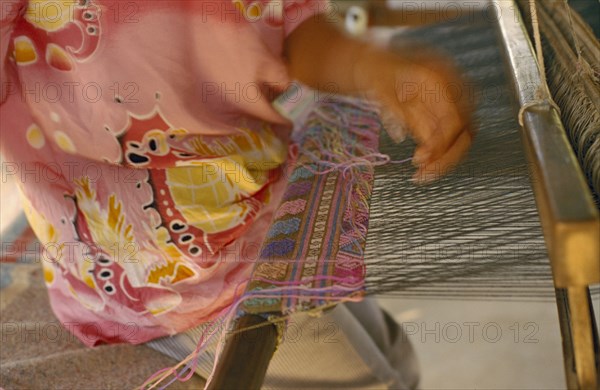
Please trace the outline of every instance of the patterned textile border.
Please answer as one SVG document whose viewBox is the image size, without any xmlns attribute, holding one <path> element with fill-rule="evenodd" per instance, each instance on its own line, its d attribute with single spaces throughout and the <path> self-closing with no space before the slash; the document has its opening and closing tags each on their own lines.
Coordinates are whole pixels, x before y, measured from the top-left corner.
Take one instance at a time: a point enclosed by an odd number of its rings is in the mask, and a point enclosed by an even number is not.
<svg viewBox="0 0 600 390">
<path fill-rule="evenodd" d="M 302 298 L 255 298 L 245 301 L 244 310 L 249 313 L 289 312 L 312 309 L 330 303 L 331 299 L 362 295 L 365 270 L 363 260 L 373 179 L 373 166 L 363 157 L 377 152 L 380 131 L 382 127 L 377 109 L 361 100 L 344 98 L 324 101 L 311 113 L 302 128 L 296 131 L 294 139 L 299 148 L 297 161 L 288 171 L 288 185 L 261 251 L 261 259 L 257 264 L 246 294 L 287 286 L 285 295 L 300 295 Z M 0 263 L 36 263 L 43 260 L 43 251 L 23 214 L 0 239 Z"/>
<path fill-rule="evenodd" d="M 345 98 L 322 102 L 309 116 L 305 124 L 295 132 L 294 141 L 299 147 L 299 157 L 290 171 L 287 188 L 261 250 L 261 255 L 247 289 L 243 311 L 250 314 L 270 313 L 289 313 L 317 308 L 340 298 L 363 295 L 365 270 L 363 259 L 369 215 L 369 202 L 372 190 L 374 167 L 369 158 L 378 153 L 379 133 L 382 127 L 377 108 L 360 100 Z M 247 297 L 251 295 L 264 295 L 256 298 Z"/>
</svg>

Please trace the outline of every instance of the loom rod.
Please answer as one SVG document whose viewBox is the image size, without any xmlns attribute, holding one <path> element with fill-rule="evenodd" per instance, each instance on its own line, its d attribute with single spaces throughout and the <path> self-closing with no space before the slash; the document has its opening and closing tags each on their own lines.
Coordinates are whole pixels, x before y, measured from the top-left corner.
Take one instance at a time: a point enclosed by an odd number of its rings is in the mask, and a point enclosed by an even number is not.
<svg viewBox="0 0 600 390">
<path fill-rule="evenodd" d="M 215 390 L 238 389 L 257 390 L 261 388 L 271 359 L 275 352 L 278 341 L 278 335 L 275 325 L 266 322 L 264 318 L 256 315 L 244 315 L 236 321 L 233 331 L 229 336 L 225 344 L 221 360 L 216 368 L 213 379 L 207 386 L 206 390 Z"/>
<path fill-rule="evenodd" d="M 563 288 L 600 283 L 600 227 L 598 212 L 576 157 L 573 152 L 558 114 L 553 107 L 540 105 L 527 110 L 524 115 L 523 139 L 528 158 L 534 170 L 532 179 L 541 220 L 553 270 L 555 287 Z M 523 106 L 536 100 L 536 91 L 543 86 L 535 56 L 515 2 L 495 0 L 500 14 L 498 20 L 520 105 Z"/>
<path fill-rule="evenodd" d="M 600 282 L 600 225 L 597 211 L 580 167 L 572 150 L 556 109 L 548 105 L 536 105 L 523 114 L 523 140 L 529 161 L 533 167 L 533 186 L 552 267 L 562 333 L 568 388 L 596 389 L 598 385 L 594 347 L 594 337 L 588 290 L 588 285 Z M 535 93 L 548 86 L 543 85 L 535 55 L 515 1 L 494 0 L 498 15 L 498 22 L 517 95 L 521 108 L 540 97 Z"/>
</svg>

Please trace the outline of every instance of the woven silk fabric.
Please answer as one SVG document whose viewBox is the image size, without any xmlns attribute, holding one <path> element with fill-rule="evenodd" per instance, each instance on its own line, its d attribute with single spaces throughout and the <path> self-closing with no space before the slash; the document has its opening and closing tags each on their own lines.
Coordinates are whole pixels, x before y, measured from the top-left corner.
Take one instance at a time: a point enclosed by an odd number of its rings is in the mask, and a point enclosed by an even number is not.
<svg viewBox="0 0 600 390">
<path fill-rule="evenodd" d="M 288 185 L 261 250 L 261 259 L 257 265 L 246 295 L 263 295 L 258 298 L 251 298 L 245 301 L 245 310 L 250 313 L 280 312 L 285 313 L 315 308 L 346 297 L 362 295 L 365 270 L 363 259 L 369 212 L 369 201 L 372 190 L 374 167 L 365 158 L 377 152 L 381 124 L 377 111 L 372 107 L 358 100 L 343 100 L 323 102 L 308 118 L 305 126 L 297 132 L 295 137 L 299 147 L 298 159 L 289 170 Z M 277 289 L 281 296 L 268 290 Z"/>
</svg>

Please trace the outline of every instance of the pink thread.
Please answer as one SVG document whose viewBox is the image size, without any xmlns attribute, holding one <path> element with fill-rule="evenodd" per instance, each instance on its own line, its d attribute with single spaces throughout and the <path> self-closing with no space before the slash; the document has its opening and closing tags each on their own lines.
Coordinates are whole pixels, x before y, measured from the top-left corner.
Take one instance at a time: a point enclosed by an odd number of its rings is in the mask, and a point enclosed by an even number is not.
<svg viewBox="0 0 600 390">
<path fill-rule="evenodd" d="M 274 218 L 277 219 L 288 214 L 295 215 L 299 213 L 304 211 L 306 206 L 306 200 L 302 199 L 299 199 L 291 201 L 287 201 L 281 204 L 278 209 L 276 213 Z"/>
<path fill-rule="evenodd" d="M 298 290 L 316 294 L 321 293 L 358 292 L 362 287 L 362 280 L 354 283 L 355 278 L 342 278 L 334 276 L 318 276 L 301 281 L 289 282 L 274 281 L 262 278 L 255 279 L 275 285 L 283 285 L 281 287 L 262 290 L 258 293 L 249 292 L 241 297 L 237 295 L 240 286 L 245 286 L 248 280 L 242 281 L 236 286 L 234 295 L 239 297 L 218 317 L 223 319 L 224 327 L 220 333 L 212 373 L 217 365 L 227 332 L 230 328 L 238 308 L 245 300 L 258 298 L 271 299 L 275 298 L 279 299 L 290 298 L 329 301 L 359 301 L 362 297 L 333 296 L 298 294 Z M 195 351 L 188 357 L 190 360 L 181 371 L 190 370 L 183 378 L 176 370 L 178 366 L 164 368 L 154 373 L 140 387 L 144 388 L 160 375 L 168 372 L 175 377 L 161 388 L 162 390 L 177 380 L 184 382 L 190 379 L 196 371 L 199 356 L 218 333 L 205 337 L 206 332 L 212 327 L 208 327 L 202 333 Z M 353 281 L 349 286 L 334 286 L 323 288 L 314 288 L 297 284 L 306 284 L 322 280 L 328 280 L 344 282 Z M 212 379 L 213 373 L 207 379 L 207 385 Z M 149 389 L 153 388 L 161 382 L 153 383 Z M 284 293 L 291 290 L 295 294 Z M 284 294 L 276 294 L 280 291 Z"/>
</svg>

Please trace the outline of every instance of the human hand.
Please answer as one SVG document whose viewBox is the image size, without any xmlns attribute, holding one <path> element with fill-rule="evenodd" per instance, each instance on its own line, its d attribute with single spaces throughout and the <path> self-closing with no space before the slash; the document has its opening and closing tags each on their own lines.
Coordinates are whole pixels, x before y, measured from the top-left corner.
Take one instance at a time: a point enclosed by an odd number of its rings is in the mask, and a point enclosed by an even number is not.
<svg viewBox="0 0 600 390">
<path fill-rule="evenodd" d="M 418 168 L 412 179 L 419 184 L 428 183 L 439 178 L 454 168 L 464 157 L 472 144 L 474 133 L 472 118 L 473 109 L 466 82 L 448 59 L 424 49 L 407 48 L 402 50 L 402 54 L 373 50 L 363 55 L 361 60 L 356 63 L 354 68 L 356 82 L 362 90 L 366 90 L 382 103 L 384 114 L 399 122 L 400 126 L 391 126 L 388 132 L 395 141 L 401 140 L 400 129 L 404 128 L 417 144 L 412 163 Z"/>
</svg>

